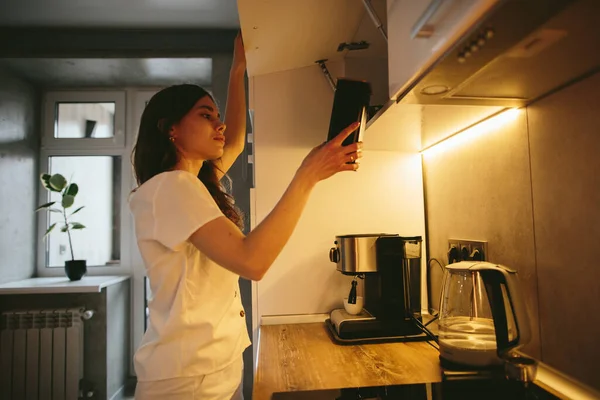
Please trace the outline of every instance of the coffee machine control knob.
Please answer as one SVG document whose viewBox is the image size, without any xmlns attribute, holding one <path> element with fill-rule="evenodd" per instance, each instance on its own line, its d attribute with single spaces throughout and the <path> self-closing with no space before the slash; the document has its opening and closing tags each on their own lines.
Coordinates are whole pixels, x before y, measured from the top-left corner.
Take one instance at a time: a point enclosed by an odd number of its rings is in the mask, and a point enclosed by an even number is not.
<svg viewBox="0 0 600 400">
<path fill-rule="evenodd" d="M 340 259 L 339 252 L 338 248 L 334 247 L 332 247 L 329 252 L 329 257 L 330 261 L 334 263 L 338 263 Z"/>
</svg>

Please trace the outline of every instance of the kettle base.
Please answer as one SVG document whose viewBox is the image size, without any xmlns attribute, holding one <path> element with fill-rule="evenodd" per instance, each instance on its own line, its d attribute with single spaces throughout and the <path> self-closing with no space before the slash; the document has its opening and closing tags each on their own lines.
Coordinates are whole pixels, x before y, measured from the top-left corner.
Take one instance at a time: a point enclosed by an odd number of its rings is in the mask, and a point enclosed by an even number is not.
<svg viewBox="0 0 600 400">
<path fill-rule="evenodd" d="M 440 354 L 439 358 L 442 369 L 450 371 L 459 371 L 467 373 L 467 372 L 480 373 L 484 371 L 492 372 L 494 371 L 498 371 L 503 373 L 504 369 L 503 365 L 494 363 L 486 365 L 471 365 L 463 362 L 459 362 L 445 358 Z"/>
<path fill-rule="evenodd" d="M 417 341 L 425 341 L 430 339 L 425 333 L 394 335 L 389 333 L 380 332 L 373 332 L 373 331 L 366 333 L 350 335 L 340 335 L 331 319 L 326 319 L 325 324 L 327 329 L 330 334 L 332 341 L 338 344 L 347 345 L 365 344 L 374 343 L 400 342 Z"/>
</svg>

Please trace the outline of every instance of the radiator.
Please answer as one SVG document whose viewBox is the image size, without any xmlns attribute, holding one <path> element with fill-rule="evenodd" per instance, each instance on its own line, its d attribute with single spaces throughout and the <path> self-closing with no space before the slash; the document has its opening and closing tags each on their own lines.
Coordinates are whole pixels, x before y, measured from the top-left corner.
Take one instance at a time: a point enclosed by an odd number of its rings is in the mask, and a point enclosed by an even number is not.
<svg viewBox="0 0 600 400">
<path fill-rule="evenodd" d="M 2 313 L 0 337 L 0 363 L 1 367 L 0 382 L 0 399 L 78 400 L 80 394 L 79 385 L 83 375 L 83 348 L 84 332 L 82 319 L 90 319 L 94 311 L 85 311 L 83 307 L 71 309 L 12 311 Z"/>
</svg>

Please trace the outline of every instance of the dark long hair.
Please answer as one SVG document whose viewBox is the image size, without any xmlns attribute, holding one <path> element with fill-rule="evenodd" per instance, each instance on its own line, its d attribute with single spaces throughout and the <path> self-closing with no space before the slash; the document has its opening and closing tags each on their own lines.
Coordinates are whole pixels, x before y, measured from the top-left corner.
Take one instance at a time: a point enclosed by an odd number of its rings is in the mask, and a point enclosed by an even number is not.
<svg viewBox="0 0 600 400">
<path fill-rule="evenodd" d="M 148 103 L 142 115 L 136 143 L 132 153 L 132 162 L 136 179 L 138 186 L 160 173 L 172 170 L 180 158 L 176 146 L 170 139 L 169 132 L 172 126 L 178 123 L 202 97 L 208 96 L 214 101 L 213 97 L 204 89 L 197 85 L 183 84 L 168 87 L 155 94 Z M 239 209 L 235 208 L 232 196 L 224 190 L 217 176 L 218 168 L 212 160 L 206 160 L 198 173 L 198 178 L 202 181 L 224 215 L 243 230 L 243 218 Z"/>
</svg>

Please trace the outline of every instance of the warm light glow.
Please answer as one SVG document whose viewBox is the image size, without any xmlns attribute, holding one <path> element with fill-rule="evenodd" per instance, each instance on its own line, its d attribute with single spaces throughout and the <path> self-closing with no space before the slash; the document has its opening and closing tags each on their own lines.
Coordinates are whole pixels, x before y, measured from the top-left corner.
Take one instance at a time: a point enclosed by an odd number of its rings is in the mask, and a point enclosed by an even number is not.
<svg viewBox="0 0 600 400">
<path fill-rule="evenodd" d="M 458 147 L 474 140 L 479 136 L 491 132 L 495 131 L 510 122 L 515 120 L 520 113 L 520 109 L 509 109 L 485 120 L 469 128 L 459 132 L 445 139 L 422 150 L 421 149 L 421 154 L 430 155 L 445 151 L 449 149 Z"/>
</svg>

